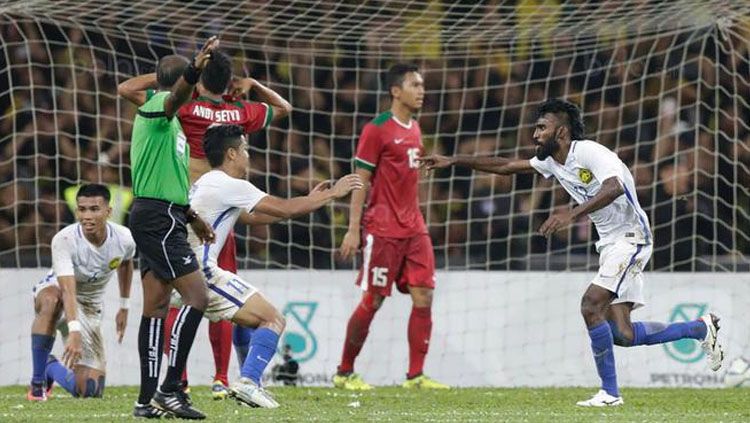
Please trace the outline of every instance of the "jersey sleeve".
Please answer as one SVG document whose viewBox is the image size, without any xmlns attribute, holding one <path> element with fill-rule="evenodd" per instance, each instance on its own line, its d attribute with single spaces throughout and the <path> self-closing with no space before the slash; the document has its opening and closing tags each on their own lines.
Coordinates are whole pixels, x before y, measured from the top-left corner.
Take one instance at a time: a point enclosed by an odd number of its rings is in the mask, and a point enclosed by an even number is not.
<svg viewBox="0 0 750 423">
<path fill-rule="evenodd" d="M 141 106 L 137 110 L 137 114 L 147 120 L 149 126 L 156 128 L 167 126 L 170 124 L 170 120 L 166 116 L 165 103 L 171 92 L 161 91 L 160 92 L 156 92 Z"/>
<path fill-rule="evenodd" d="M 225 189 L 222 193 L 223 202 L 228 206 L 242 209 L 251 212 L 262 199 L 268 195 L 264 192 L 256 187 L 251 183 L 245 180 L 231 178 L 227 180 Z"/>
<path fill-rule="evenodd" d="M 51 241 L 52 267 L 57 277 L 64 276 L 74 276 L 74 267 L 72 257 L 74 250 L 74 240 L 71 238 L 76 235 L 71 234 L 66 231 L 65 233 L 61 232 L 55 235 Z"/>
<path fill-rule="evenodd" d="M 576 158 L 579 164 L 590 171 L 600 183 L 612 177 L 617 177 L 622 183 L 622 177 L 621 172 L 623 164 L 617 155 L 607 148 L 593 141 L 579 142 L 576 146 Z"/>
<path fill-rule="evenodd" d="M 529 161 L 530 165 L 546 179 L 547 179 L 554 175 L 548 167 L 550 158 L 545 159 L 544 161 L 540 160 L 536 157 L 532 157 Z"/>
<path fill-rule="evenodd" d="M 125 233 L 125 237 L 126 253 L 123 260 L 131 260 L 134 258 L 136 249 L 136 244 L 134 240 L 130 231 L 126 229 Z"/>
<path fill-rule="evenodd" d="M 242 106 L 246 114 L 247 118 L 243 126 L 246 133 L 252 133 L 268 127 L 273 117 L 273 112 L 271 107 L 266 103 L 257 103 L 245 101 L 241 101 Z"/>
<path fill-rule="evenodd" d="M 382 149 L 382 143 L 378 135 L 378 127 L 371 124 L 366 124 L 360 136 L 355 157 L 355 166 L 363 168 L 373 172 L 377 166 Z"/>
</svg>

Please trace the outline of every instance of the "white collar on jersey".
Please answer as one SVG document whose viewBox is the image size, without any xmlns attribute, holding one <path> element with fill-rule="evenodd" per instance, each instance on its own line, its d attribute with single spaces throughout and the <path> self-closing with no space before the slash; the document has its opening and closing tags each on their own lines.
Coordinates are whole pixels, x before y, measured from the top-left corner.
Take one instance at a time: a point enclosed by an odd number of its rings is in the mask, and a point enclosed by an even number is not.
<svg viewBox="0 0 750 423">
<path fill-rule="evenodd" d="M 391 118 L 392 119 L 399 125 L 406 129 L 411 129 L 412 125 L 412 119 L 410 119 L 408 125 L 405 124 L 398 120 L 395 116 L 396 115 L 392 115 Z"/>
</svg>

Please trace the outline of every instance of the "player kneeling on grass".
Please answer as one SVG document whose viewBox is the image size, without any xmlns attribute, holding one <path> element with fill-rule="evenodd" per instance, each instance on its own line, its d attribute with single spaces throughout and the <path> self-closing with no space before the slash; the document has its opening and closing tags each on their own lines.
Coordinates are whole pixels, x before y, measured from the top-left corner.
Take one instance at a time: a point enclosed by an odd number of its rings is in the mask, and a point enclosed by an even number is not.
<svg viewBox="0 0 750 423">
<path fill-rule="evenodd" d="M 111 214 L 109 190 L 104 185 L 91 184 L 82 186 L 76 195 L 78 223 L 67 226 L 54 236 L 51 243 L 52 257 L 52 270 L 33 288 L 35 316 L 32 326 L 32 352 L 33 374 L 27 398 L 33 401 L 46 401 L 52 382 L 56 382 L 75 397 L 101 397 L 103 393 L 106 367 L 105 362 L 104 342 L 100 328 L 102 313 L 102 297 L 107 283 L 113 273 L 117 271 L 120 288 L 121 306 L 116 316 L 118 342 L 122 341 L 126 324 L 133 267 L 132 259 L 135 252 L 135 243 L 127 227 L 106 221 Z M 64 365 L 50 354 L 54 341 L 54 335 L 58 325 L 67 336 L 65 351 L 63 357 Z"/>
<path fill-rule="evenodd" d="M 229 320 L 244 327 L 255 328 L 249 346 L 249 353 L 241 366 L 241 379 L 230 388 L 230 395 L 247 405 L 271 408 L 278 407 L 278 403 L 261 387 L 261 375 L 275 354 L 279 337 L 285 326 L 285 320 L 281 313 L 252 285 L 235 274 L 218 268 L 217 257 L 236 222 L 250 225 L 271 223 L 309 213 L 337 198 L 345 197 L 351 190 L 363 188 L 361 180 L 358 175 L 348 175 L 342 178 L 331 188 L 325 188 L 326 183 L 317 185 L 309 195 L 285 199 L 266 194 L 245 179 L 249 165 L 248 147 L 242 128 L 236 125 L 213 126 L 206 131 L 203 141 L 203 147 L 212 169 L 197 180 L 191 189 L 190 202 L 192 208 L 205 220 L 211 224 L 216 236 L 215 244 L 204 245 L 194 234 L 190 233 L 190 240 L 208 283 L 210 301 L 204 315 L 212 321 Z"/>
</svg>

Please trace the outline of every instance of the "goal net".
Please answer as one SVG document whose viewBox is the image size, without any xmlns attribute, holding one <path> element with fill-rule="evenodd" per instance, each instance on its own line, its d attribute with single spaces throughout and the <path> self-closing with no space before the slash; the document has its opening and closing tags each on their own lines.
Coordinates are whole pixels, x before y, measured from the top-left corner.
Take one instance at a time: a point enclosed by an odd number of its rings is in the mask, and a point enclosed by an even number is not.
<svg viewBox="0 0 750 423">
<path fill-rule="evenodd" d="M 171 52 L 190 56 L 208 35 L 220 34 L 223 48 L 233 57 L 235 74 L 255 77 L 281 93 L 295 107 L 291 118 L 252 137 L 252 182 L 282 197 L 304 193 L 319 180 L 339 177 L 349 170 L 361 126 L 389 105 L 380 74 L 397 60 L 414 61 L 423 69 L 428 91 L 420 119 L 426 152 L 530 157 L 533 107 L 546 98 L 559 97 L 576 101 L 584 111 L 587 137 L 614 149 L 633 171 L 639 187 L 638 195 L 652 222 L 656 241 L 653 270 L 733 270 L 746 265 L 750 242 L 748 159 L 750 152 L 748 124 L 748 6 L 724 1 L 590 2 L 561 6 L 554 1 L 482 2 L 399 1 L 395 2 L 275 1 L 259 5 L 239 1 L 139 2 L 22 1 L 2 5 L 2 56 L 0 193 L 0 253 L 5 266 L 36 266 L 48 263 L 50 237 L 72 218 L 64 197 L 67 189 L 83 181 L 98 181 L 130 187 L 128 147 L 134 109 L 116 95 L 116 84 L 135 74 L 153 71 L 156 59 Z M 423 179 L 423 205 L 440 267 L 455 269 L 584 269 L 597 262 L 589 256 L 595 233 L 586 217 L 548 241 L 534 233 L 552 209 L 569 205 L 569 197 L 556 185 L 533 177 L 498 177 L 452 169 Z M 346 228 L 347 204 L 342 203 L 275 227 L 240 231 L 241 265 L 254 268 L 350 268 L 334 254 Z M 123 221 L 126 204 L 114 217 Z"/>
<path fill-rule="evenodd" d="M 532 157 L 533 108 L 547 98 L 558 97 L 576 102 L 583 109 L 587 137 L 613 149 L 634 173 L 640 201 L 654 230 L 654 253 L 649 270 L 741 272 L 750 268 L 750 3 L 718 0 L 559 2 L 555 0 L 477 1 L 398 0 L 394 1 L 282 0 L 278 1 L 30 0 L 2 2 L 0 9 L 0 267 L 48 267 L 49 243 L 55 232 L 71 221 L 75 187 L 82 182 L 110 183 L 115 193 L 114 220 L 125 223 L 131 196 L 129 143 L 135 109 L 116 94 L 116 85 L 131 76 L 154 71 L 157 58 L 170 53 L 191 56 L 208 36 L 220 35 L 222 48 L 232 57 L 234 75 L 254 77 L 288 99 L 294 109 L 290 117 L 251 137 L 251 181 L 263 190 L 284 197 L 304 194 L 319 181 L 338 178 L 352 170 L 352 158 L 362 126 L 390 105 L 381 74 L 396 61 L 416 62 L 423 71 L 427 89 L 424 106 L 419 116 L 426 153 Z M 536 232 L 549 213 L 572 202 L 559 185 L 534 175 L 506 177 L 452 169 L 426 175 L 421 182 L 421 203 L 434 245 L 439 270 L 593 270 L 599 262 L 592 246 L 598 236 L 587 217 L 546 240 Z M 343 200 L 312 214 L 269 227 L 237 228 L 240 269 L 354 269 L 358 263 L 342 260 L 336 252 L 347 227 L 348 203 Z"/>
</svg>

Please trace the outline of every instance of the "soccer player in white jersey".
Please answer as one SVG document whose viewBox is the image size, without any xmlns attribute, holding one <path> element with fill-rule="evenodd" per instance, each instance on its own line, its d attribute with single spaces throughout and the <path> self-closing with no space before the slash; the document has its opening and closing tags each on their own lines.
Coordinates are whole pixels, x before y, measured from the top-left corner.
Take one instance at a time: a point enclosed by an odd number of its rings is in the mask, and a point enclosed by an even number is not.
<svg viewBox="0 0 750 423">
<path fill-rule="evenodd" d="M 589 400 L 578 402 L 579 406 L 614 406 L 624 404 L 617 385 L 613 345 L 630 346 L 659 344 L 686 338 L 701 340 L 711 369 L 715 371 L 720 368 L 724 355 L 717 341 L 718 319 L 714 314 L 706 315 L 695 321 L 667 324 L 655 322 L 630 322 L 631 311 L 644 305 L 642 272 L 652 253 L 652 235 L 646 215 L 639 205 L 632 175 L 615 153 L 596 142 L 584 139 L 584 127 L 578 107 L 569 102 L 552 98 L 539 107 L 533 136 L 537 155 L 529 160 L 510 159 L 498 157 L 449 157 L 434 155 L 419 159 L 427 169 L 461 166 L 502 175 L 537 172 L 547 178 L 554 176 L 578 205 L 571 209 L 553 214 L 540 227 L 539 232 L 546 237 L 568 226 L 580 216 L 587 214 L 594 224 L 599 236 L 596 248 L 600 256 L 598 273 L 582 297 L 581 312 L 587 327 L 598 373 L 603 387 Z"/>
<path fill-rule="evenodd" d="M 243 327 L 256 328 L 252 335 L 247 356 L 241 367 L 241 379 L 230 388 L 230 395 L 249 405 L 270 408 L 278 407 L 278 403 L 261 387 L 261 375 L 275 354 L 279 337 L 285 326 L 285 318 L 257 289 L 237 275 L 219 268 L 217 259 L 230 231 L 238 221 L 243 224 L 266 224 L 312 212 L 333 200 L 345 196 L 354 189 L 362 189 L 362 182 L 359 176 L 353 174 L 342 177 L 332 188 L 326 188 L 320 183 L 309 195 L 285 199 L 266 194 L 246 180 L 249 164 L 248 148 L 243 129 L 236 125 L 221 125 L 208 128 L 204 136 L 203 145 L 211 170 L 200 177 L 191 188 L 190 199 L 191 207 L 207 222 L 211 224 L 216 236 L 216 242 L 210 245 L 204 244 L 191 232 L 189 238 L 207 282 L 209 291 L 209 303 L 204 315 L 212 321 L 229 320 Z"/>
<path fill-rule="evenodd" d="M 120 308 L 116 315 L 116 323 L 118 342 L 122 342 L 127 320 L 135 244 L 130 232 L 126 227 L 107 221 L 111 213 L 109 189 L 102 185 L 90 184 L 81 186 L 76 196 L 77 204 L 76 215 L 78 223 L 67 226 L 55 235 L 51 242 L 52 268 L 45 278 L 33 287 L 35 317 L 31 329 L 33 373 L 27 399 L 34 401 L 46 401 L 53 380 L 75 397 L 101 397 L 104 387 L 106 368 L 104 342 L 100 328 L 103 309 L 102 299 L 105 288 L 113 273 L 117 272 L 120 291 Z M 58 325 L 67 338 L 62 364 L 50 354 Z"/>
</svg>

